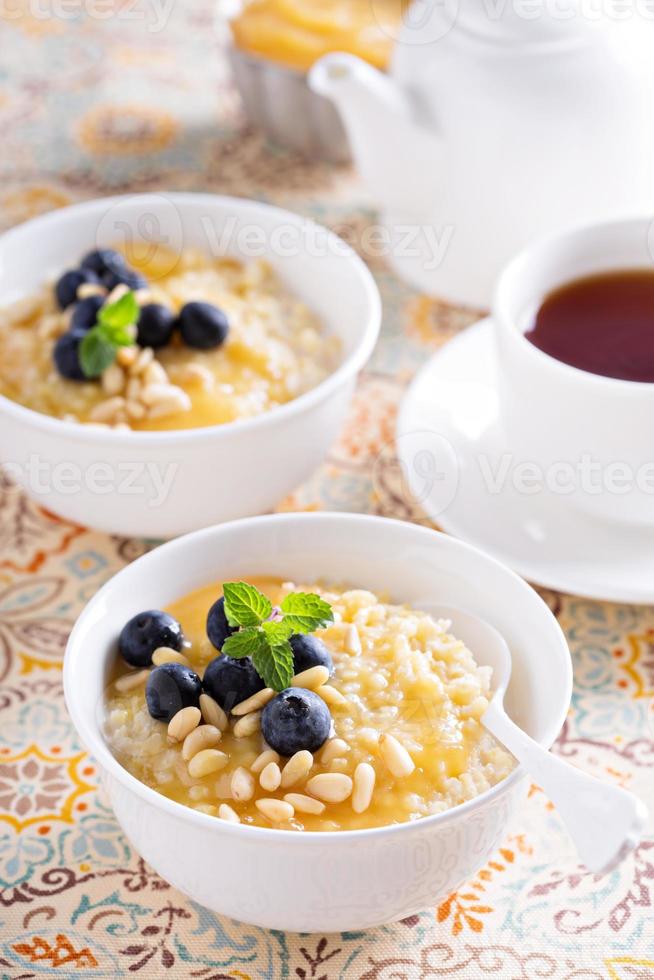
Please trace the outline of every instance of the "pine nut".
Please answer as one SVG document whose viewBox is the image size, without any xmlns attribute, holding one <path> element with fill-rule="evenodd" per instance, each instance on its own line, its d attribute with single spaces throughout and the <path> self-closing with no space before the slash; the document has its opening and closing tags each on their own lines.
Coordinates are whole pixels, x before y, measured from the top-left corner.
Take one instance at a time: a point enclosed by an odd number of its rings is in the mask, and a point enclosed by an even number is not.
<svg viewBox="0 0 654 980">
<path fill-rule="evenodd" d="M 146 367 L 143 373 L 143 383 L 147 386 L 158 384 L 166 385 L 170 382 L 168 376 L 162 364 L 154 359 Z"/>
<path fill-rule="evenodd" d="M 188 734 L 184 740 L 182 751 L 182 757 L 185 761 L 189 761 L 202 750 L 216 747 L 222 738 L 222 733 L 215 727 L 211 725 L 200 725 Z"/>
<path fill-rule="evenodd" d="M 101 382 L 103 390 L 106 394 L 111 396 L 120 394 L 125 386 L 125 374 L 122 368 L 115 362 L 108 366 L 102 374 L 101 378 Z"/>
<path fill-rule="evenodd" d="M 200 801 L 206 799 L 209 795 L 209 787 L 202 785 L 194 785 L 189 788 L 189 796 L 192 800 L 196 801 Z"/>
<path fill-rule="evenodd" d="M 242 738 L 253 734 L 260 729 L 261 711 L 255 711 L 240 718 L 233 726 L 233 733 L 236 738 Z"/>
<path fill-rule="evenodd" d="M 271 798 L 266 798 L 255 801 L 255 805 L 263 815 L 273 822 L 280 823 L 291 819 L 294 815 L 294 807 L 288 802 Z"/>
<path fill-rule="evenodd" d="M 153 406 L 177 397 L 178 393 L 183 390 L 168 383 L 155 383 L 145 384 L 141 393 L 141 399 L 146 406 Z"/>
<path fill-rule="evenodd" d="M 319 815 L 323 813 L 326 809 L 325 804 L 318 800 L 303 794 L 295 793 L 289 793 L 284 796 L 284 800 L 292 805 L 296 811 L 310 814 Z"/>
<path fill-rule="evenodd" d="M 128 400 L 126 404 L 126 411 L 129 418 L 136 421 L 139 421 L 146 417 L 147 412 L 146 408 L 139 401 Z"/>
<path fill-rule="evenodd" d="M 313 765 L 314 760 L 312 754 L 307 750 L 301 750 L 293 755 L 287 762 L 282 771 L 281 785 L 285 788 L 290 787 L 307 776 Z"/>
<path fill-rule="evenodd" d="M 191 362 L 191 363 L 177 367 L 174 374 L 175 380 L 181 383 L 193 384 L 200 383 L 207 388 L 211 387 L 214 380 L 214 376 L 206 366 Z"/>
<path fill-rule="evenodd" d="M 218 816 L 223 820 L 234 823 L 240 823 L 240 818 L 234 809 L 227 804 L 223 803 L 218 807 Z"/>
<path fill-rule="evenodd" d="M 112 304 L 116 302 L 130 291 L 127 285 L 123 283 L 118 283 L 109 294 L 107 298 L 107 304 Z"/>
<path fill-rule="evenodd" d="M 134 376 L 141 374 L 153 359 L 154 355 L 152 348 L 147 348 L 147 347 L 140 350 L 130 367 L 130 374 Z"/>
<path fill-rule="evenodd" d="M 217 771 L 225 767 L 229 760 L 228 756 L 223 752 L 213 749 L 203 749 L 188 762 L 188 769 L 189 775 L 193 778 L 201 778 Z"/>
<path fill-rule="evenodd" d="M 150 406 L 148 413 L 148 417 L 153 419 L 160 418 L 190 410 L 192 406 L 189 396 L 181 389 L 177 389 L 175 394 Z"/>
<path fill-rule="evenodd" d="M 199 709 L 193 706 L 189 706 L 182 709 L 175 714 L 169 723 L 167 732 L 170 740 L 176 742 L 180 742 L 199 725 L 201 718 L 201 713 Z"/>
<path fill-rule="evenodd" d="M 125 399 L 120 396 L 115 396 L 97 404 L 92 410 L 89 415 L 90 420 L 96 422 L 110 422 L 115 420 L 117 415 L 125 406 Z"/>
<path fill-rule="evenodd" d="M 136 346 L 127 346 L 119 348 L 116 357 L 117 362 L 123 367 L 129 368 L 135 361 L 138 355 L 138 350 Z"/>
<path fill-rule="evenodd" d="M 152 656 L 152 661 L 155 666 L 159 666 L 168 663 L 177 663 L 186 666 L 190 666 L 188 659 L 181 653 L 171 648 L 165 647 L 159 647 L 154 652 Z"/>
<path fill-rule="evenodd" d="M 99 284 L 91 283 L 82 283 L 78 288 L 76 294 L 78 300 L 81 300 L 95 296 L 105 296 L 107 292 L 106 288 L 105 288 Z"/>
<path fill-rule="evenodd" d="M 327 803 L 342 803 L 351 795 L 353 787 L 353 781 L 348 775 L 340 773 L 321 773 L 311 778 L 306 785 L 307 792 L 321 800 Z"/>
<path fill-rule="evenodd" d="M 245 700 L 236 705 L 232 710 L 232 715 L 239 717 L 261 709 L 276 695 L 275 691 L 269 688 L 264 688 Z"/>
<path fill-rule="evenodd" d="M 337 758 L 342 754 L 350 751 L 350 747 L 343 739 L 337 738 L 331 738 L 325 745 L 320 756 L 320 761 L 323 765 L 327 765 L 333 760 Z"/>
<path fill-rule="evenodd" d="M 346 698 L 335 688 L 328 684 L 324 684 L 315 691 L 328 705 L 337 706 L 342 705 L 347 703 Z"/>
<path fill-rule="evenodd" d="M 383 760 L 392 774 L 397 777 L 403 777 L 412 773 L 415 768 L 415 764 L 408 752 L 400 742 L 392 735 L 385 733 L 380 736 L 379 743 L 380 752 Z"/>
<path fill-rule="evenodd" d="M 204 721 L 209 724 L 214 726 L 222 732 L 226 730 L 228 726 L 228 719 L 226 714 L 220 706 L 210 695 L 203 693 L 200 697 L 200 707 Z"/>
<path fill-rule="evenodd" d="M 360 636 L 356 626 L 354 624 L 350 624 L 346 630 L 343 642 L 345 651 L 352 655 L 356 655 L 360 654 L 362 650 Z"/>
<path fill-rule="evenodd" d="M 354 812 L 359 814 L 365 812 L 370 805 L 375 784 L 376 778 L 376 773 L 373 767 L 367 763 L 359 763 L 355 769 L 353 786 L 352 805 Z"/>
<path fill-rule="evenodd" d="M 253 773 L 257 774 L 261 773 L 268 764 L 273 762 L 279 764 L 280 760 L 278 753 L 271 749 L 267 749 L 260 754 L 251 765 L 250 769 Z"/>
<path fill-rule="evenodd" d="M 231 779 L 230 786 L 231 792 L 234 799 L 242 802 L 251 800 L 254 795 L 255 789 L 255 783 L 254 778 L 251 772 L 243 767 L 238 767 L 234 772 Z"/>
<path fill-rule="evenodd" d="M 122 693 L 130 691 L 140 686 L 146 682 L 150 672 L 149 670 L 144 670 L 133 673 L 129 673 L 124 675 L 117 680 L 115 684 L 116 690 Z"/>
<path fill-rule="evenodd" d="M 317 665 L 306 670 L 294 676 L 291 683 L 291 687 L 305 688 L 303 689 L 315 690 L 325 684 L 329 678 L 329 671 L 325 666 Z"/>
<path fill-rule="evenodd" d="M 202 803 L 198 803 L 193 807 L 198 811 L 212 816 L 216 816 L 218 812 L 216 806 L 212 804 Z"/>
<path fill-rule="evenodd" d="M 281 783 L 281 771 L 279 765 L 275 762 L 269 762 L 261 773 L 259 779 L 260 784 L 263 789 L 270 792 L 276 791 L 279 787 Z"/>
<path fill-rule="evenodd" d="M 137 401 L 139 400 L 142 388 L 142 383 L 140 377 L 130 377 L 127 383 L 125 394 L 127 399 Z"/>
</svg>

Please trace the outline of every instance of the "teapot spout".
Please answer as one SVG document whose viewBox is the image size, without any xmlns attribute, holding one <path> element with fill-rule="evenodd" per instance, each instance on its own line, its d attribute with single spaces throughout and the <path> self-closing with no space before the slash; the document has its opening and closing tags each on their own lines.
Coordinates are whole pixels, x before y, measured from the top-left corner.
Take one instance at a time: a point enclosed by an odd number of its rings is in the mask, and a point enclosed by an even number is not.
<svg viewBox="0 0 654 980">
<path fill-rule="evenodd" d="M 385 210 L 420 211 L 433 194 L 434 171 L 440 164 L 440 140 L 428 128 L 421 125 L 409 96 L 393 79 L 357 57 L 344 53 L 332 53 L 321 58 L 311 69 L 308 79 L 310 88 L 334 102 L 343 120 L 357 167 L 373 197 Z"/>
<path fill-rule="evenodd" d="M 355 136 L 370 120 L 368 113 L 372 110 L 375 116 L 390 112 L 407 117 L 410 113 L 408 102 L 400 88 L 387 76 L 359 58 L 345 53 L 333 53 L 322 57 L 312 68 L 309 74 L 309 85 L 316 92 L 332 100 L 337 106 L 349 131 Z"/>
</svg>

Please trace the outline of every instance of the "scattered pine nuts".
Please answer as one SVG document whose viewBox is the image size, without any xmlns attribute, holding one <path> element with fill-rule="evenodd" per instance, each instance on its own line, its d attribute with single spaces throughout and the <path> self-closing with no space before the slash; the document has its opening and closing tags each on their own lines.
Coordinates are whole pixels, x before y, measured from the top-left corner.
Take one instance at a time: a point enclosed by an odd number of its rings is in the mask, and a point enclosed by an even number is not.
<svg viewBox="0 0 654 980">
<path fill-rule="evenodd" d="M 169 740 L 173 742 L 180 742 L 199 725 L 201 718 L 201 713 L 199 709 L 193 706 L 189 706 L 182 709 L 175 714 L 169 723 L 167 731 Z"/>
<path fill-rule="evenodd" d="M 141 374 L 153 359 L 154 355 L 152 348 L 147 347 L 141 349 L 130 366 L 130 374 L 135 375 Z"/>
<path fill-rule="evenodd" d="M 283 822 L 290 819 L 294 816 L 294 808 L 289 802 L 271 798 L 263 798 L 255 801 L 255 805 L 260 812 L 270 820 L 276 823 Z"/>
<path fill-rule="evenodd" d="M 107 297 L 107 304 L 109 305 L 115 303 L 130 291 L 128 286 L 123 283 L 118 283 L 111 291 Z"/>
<path fill-rule="evenodd" d="M 125 408 L 125 399 L 121 396 L 117 395 L 99 403 L 92 409 L 89 415 L 90 420 L 94 422 L 110 422 L 115 421 L 120 412 Z"/>
<path fill-rule="evenodd" d="M 255 783 L 254 778 L 251 772 L 243 767 L 238 767 L 234 772 L 231 779 L 230 786 L 232 795 L 235 800 L 242 802 L 251 800 L 254 795 L 255 789 Z"/>
<path fill-rule="evenodd" d="M 204 749 L 197 754 L 189 761 L 188 768 L 189 775 L 193 778 L 201 778 L 219 770 L 225 767 L 229 761 L 229 757 L 223 752 L 213 749 Z"/>
<path fill-rule="evenodd" d="M 342 803 L 351 795 L 353 787 L 352 778 L 342 773 L 322 773 L 310 778 L 306 785 L 306 789 L 308 793 L 327 803 Z"/>
<path fill-rule="evenodd" d="M 200 695 L 200 708 L 205 722 L 218 728 L 221 732 L 226 730 L 228 726 L 228 718 L 225 712 L 215 700 L 209 695 L 204 693 Z"/>
<path fill-rule="evenodd" d="M 319 815 L 325 811 L 326 807 L 321 801 L 303 794 L 295 793 L 289 793 L 284 795 L 284 800 L 292 805 L 296 811 L 310 814 Z"/>
<path fill-rule="evenodd" d="M 293 755 L 288 761 L 282 770 L 281 785 L 285 788 L 292 786 L 307 776 L 311 769 L 314 761 L 311 753 L 307 750 L 301 750 Z"/>
<path fill-rule="evenodd" d="M 264 688 L 245 700 L 241 702 L 232 708 L 232 715 L 239 717 L 261 709 L 276 695 L 275 691 L 269 688 Z"/>
<path fill-rule="evenodd" d="M 261 711 L 255 711 L 242 717 L 234 724 L 233 733 L 236 738 L 246 737 L 254 733 L 260 729 Z"/>
<path fill-rule="evenodd" d="M 95 296 L 105 296 L 107 293 L 107 289 L 98 283 L 82 283 L 77 289 L 76 295 L 78 300 L 81 300 Z"/>
<path fill-rule="evenodd" d="M 265 767 L 260 774 L 259 781 L 262 788 L 269 792 L 273 792 L 277 790 L 281 783 L 281 771 L 279 765 L 275 762 L 270 762 Z"/>
<path fill-rule="evenodd" d="M 116 681 L 115 687 L 120 693 L 125 693 L 135 689 L 145 683 L 149 675 L 150 671 L 146 669 L 141 671 L 125 674 Z"/>
<path fill-rule="evenodd" d="M 347 700 L 340 691 L 328 684 L 323 684 L 322 686 L 316 689 L 316 693 L 329 705 L 336 706 L 346 704 Z"/>
<path fill-rule="evenodd" d="M 321 764 L 326 765 L 341 755 L 350 751 L 350 746 L 343 739 L 337 738 L 333 738 L 327 741 L 321 752 L 320 759 Z"/>
<path fill-rule="evenodd" d="M 126 346 L 118 349 L 116 356 L 116 361 L 123 367 L 130 367 L 135 361 L 138 355 L 138 348 L 135 346 Z"/>
<path fill-rule="evenodd" d="M 152 656 L 152 661 L 155 666 L 159 666 L 168 663 L 177 663 L 186 666 L 190 666 L 188 659 L 181 653 L 171 648 L 165 647 L 159 647 L 154 652 Z"/>
<path fill-rule="evenodd" d="M 380 735 L 379 743 L 380 753 L 384 762 L 392 774 L 397 777 L 403 777 L 412 773 L 415 768 L 415 764 L 408 752 L 400 742 L 393 736 L 387 733 Z"/>
<path fill-rule="evenodd" d="M 257 757 L 251 765 L 250 769 L 253 773 L 257 774 L 261 773 L 268 764 L 272 762 L 279 764 L 280 761 L 280 757 L 278 753 L 271 749 L 266 749 Z"/>
<path fill-rule="evenodd" d="M 234 823 L 240 823 L 240 818 L 234 809 L 227 804 L 223 803 L 218 807 L 218 816 L 223 820 Z"/>
<path fill-rule="evenodd" d="M 215 726 L 209 725 L 200 725 L 188 734 L 184 740 L 182 751 L 182 757 L 185 761 L 189 761 L 202 750 L 216 747 L 222 738 L 222 733 Z"/>
<path fill-rule="evenodd" d="M 291 686 L 311 690 L 315 690 L 325 684 L 329 678 L 329 670 L 324 666 L 320 665 L 316 665 L 294 676 L 291 682 Z"/>
<path fill-rule="evenodd" d="M 349 654 L 354 655 L 360 654 L 362 650 L 360 636 L 356 626 L 354 624 L 350 624 L 346 630 L 343 642 L 344 648 Z"/>
<path fill-rule="evenodd" d="M 374 769 L 370 764 L 362 762 L 358 764 L 355 770 L 353 783 L 352 806 L 354 812 L 359 814 L 365 812 L 370 805 L 375 784 L 376 778 L 376 773 Z"/>
</svg>

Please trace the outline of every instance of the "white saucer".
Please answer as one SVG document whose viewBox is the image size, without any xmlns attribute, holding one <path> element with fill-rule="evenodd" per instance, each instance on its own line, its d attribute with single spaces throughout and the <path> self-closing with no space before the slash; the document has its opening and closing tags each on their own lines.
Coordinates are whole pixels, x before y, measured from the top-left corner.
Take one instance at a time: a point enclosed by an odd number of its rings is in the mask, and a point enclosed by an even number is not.
<svg viewBox="0 0 654 980">
<path fill-rule="evenodd" d="M 431 358 L 413 381 L 402 404 L 397 427 L 398 454 L 408 486 L 428 516 L 449 533 L 476 545 L 536 584 L 589 598 L 646 604 L 654 603 L 654 532 L 638 526 L 611 524 L 586 515 L 566 498 L 542 487 L 534 494 L 519 493 L 511 476 L 515 463 L 500 421 L 491 320 L 485 319 L 462 333 Z"/>
</svg>

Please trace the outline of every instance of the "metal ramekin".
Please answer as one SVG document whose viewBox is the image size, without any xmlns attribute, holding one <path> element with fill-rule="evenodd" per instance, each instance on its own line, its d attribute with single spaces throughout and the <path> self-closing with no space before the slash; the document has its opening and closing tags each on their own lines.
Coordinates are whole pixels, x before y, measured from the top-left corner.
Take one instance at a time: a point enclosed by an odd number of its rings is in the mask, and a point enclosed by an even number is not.
<svg viewBox="0 0 654 980">
<path fill-rule="evenodd" d="M 232 46 L 230 50 L 230 58 L 236 81 L 250 122 L 265 133 L 271 142 L 311 158 L 324 160 L 334 163 L 347 163 L 352 160 L 346 134 L 338 113 L 330 101 L 309 88 L 305 74 L 244 52 Z"/>
</svg>

